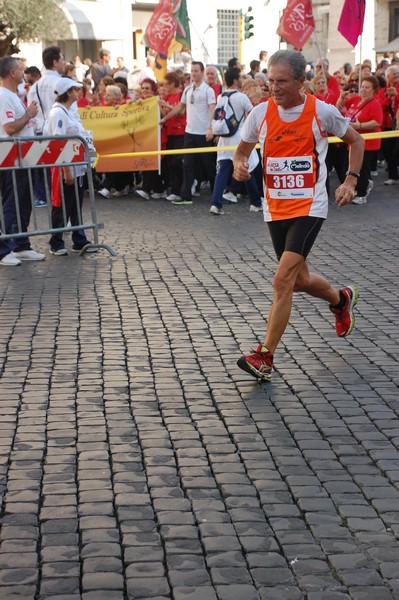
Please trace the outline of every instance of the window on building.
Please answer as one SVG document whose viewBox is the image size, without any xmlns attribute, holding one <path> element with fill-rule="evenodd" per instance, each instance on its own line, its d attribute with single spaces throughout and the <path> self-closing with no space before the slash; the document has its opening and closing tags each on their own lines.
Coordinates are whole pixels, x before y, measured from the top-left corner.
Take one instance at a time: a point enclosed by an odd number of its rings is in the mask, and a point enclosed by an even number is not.
<svg viewBox="0 0 399 600">
<path fill-rule="evenodd" d="M 389 42 L 399 36 L 399 2 L 390 2 L 389 5 Z"/>
<path fill-rule="evenodd" d="M 240 48 L 240 10 L 217 10 L 218 28 L 218 63 L 222 64 L 226 64 L 230 58 L 239 56 Z"/>
</svg>

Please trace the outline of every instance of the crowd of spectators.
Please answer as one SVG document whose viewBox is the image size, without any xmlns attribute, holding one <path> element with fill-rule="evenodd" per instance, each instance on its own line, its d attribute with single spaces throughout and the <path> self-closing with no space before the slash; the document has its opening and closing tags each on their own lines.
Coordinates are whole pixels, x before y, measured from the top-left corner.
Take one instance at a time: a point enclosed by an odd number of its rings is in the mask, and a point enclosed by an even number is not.
<svg viewBox="0 0 399 600">
<path fill-rule="evenodd" d="M 117 57 L 115 67 L 111 67 L 111 53 L 102 48 L 95 62 L 75 56 L 67 63 L 59 50 L 58 61 L 53 48 L 43 52 L 44 72 L 35 66 L 25 67 L 25 82 L 20 95 L 28 104 L 36 99 L 39 106 L 35 129 L 39 135 L 52 104 L 54 77 L 67 76 L 81 84 L 78 89 L 77 107 L 113 106 L 131 102 L 137 102 L 156 96 L 159 100 L 162 149 L 198 148 L 217 145 L 218 141 L 212 133 L 211 123 L 218 97 L 228 87 L 221 71 L 214 65 L 204 66 L 200 61 L 192 61 L 188 68 L 174 68 L 167 73 L 163 82 L 157 82 L 152 68 L 154 59 L 150 54 L 145 67 L 132 72 L 125 66 L 123 57 Z M 337 107 L 350 120 L 353 127 L 363 134 L 396 129 L 396 116 L 399 106 L 399 57 L 395 54 L 380 61 L 375 67 L 367 60 L 353 67 L 347 62 L 335 73 L 330 73 L 328 59 L 322 58 L 308 64 L 303 91 Z M 166 198 L 176 204 L 191 204 L 193 196 L 201 195 L 201 187 L 208 185 L 213 189 L 218 164 L 216 153 L 166 156 L 161 162 L 161 172 L 99 174 L 99 195 L 107 198 L 135 192 L 143 198 Z M 367 140 L 365 157 L 354 203 L 364 204 L 373 186 L 372 180 L 383 160 L 387 170 L 385 185 L 399 184 L 397 138 Z M 246 70 L 235 57 L 229 61 L 228 69 L 239 68 L 240 74 L 237 89 L 248 97 L 251 107 L 267 101 L 270 96 L 267 74 L 267 51 L 262 51 L 258 59 L 252 60 Z M 345 143 L 330 144 L 327 160 L 329 173 L 334 169 L 338 177 L 343 182 L 348 162 L 348 151 Z M 234 202 L 246 191 L 234 181 L 229 181 L 224 193 L 225 199 Z M 255 169 L 254 178 L 259 188 L 259 198 L 263 195 L 261 165 Z M 44 205 L 45 201 L 40 192 L 40 182 L 36 182 L 37 205 Z M 43 88 L 43 98 L 36 92 Z"/>
</svg>

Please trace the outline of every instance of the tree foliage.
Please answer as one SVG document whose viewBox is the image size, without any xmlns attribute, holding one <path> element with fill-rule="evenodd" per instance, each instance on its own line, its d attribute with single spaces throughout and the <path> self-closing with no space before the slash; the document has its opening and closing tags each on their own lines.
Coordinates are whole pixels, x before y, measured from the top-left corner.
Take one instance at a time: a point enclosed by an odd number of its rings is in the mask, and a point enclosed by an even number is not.
<svg viewBox="0 0 399 600">
<path fill-rule="evenodd" d="M 60 8 L 58 0 L 0 0 L 0 57 L 20 52 L 19 45 L 25 42 L 35 42 L 44 40 L 52 42 L 61 39 L 67 39 L 70 34 L 70 26 L 63 10 Z"/>
</svg>

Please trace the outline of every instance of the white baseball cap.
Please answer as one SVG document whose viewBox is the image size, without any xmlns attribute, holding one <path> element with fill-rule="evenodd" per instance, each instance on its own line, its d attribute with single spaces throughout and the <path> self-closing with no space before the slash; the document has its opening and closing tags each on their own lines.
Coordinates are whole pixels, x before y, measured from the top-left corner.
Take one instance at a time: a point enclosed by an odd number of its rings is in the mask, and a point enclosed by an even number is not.
<svg viewBox="0 0 399 600">
<path fill-rule="evenodd" d="M 71 79 L 72 78 L 66 77 L 61 77 L 58 82 L 57 80 L 56 88 L 55 92 L 57 96 L 60 96 L 67 92 L 70 89 L 76 87 L 76 88 L 83 87 L 83 84 Z"/>
</svg>

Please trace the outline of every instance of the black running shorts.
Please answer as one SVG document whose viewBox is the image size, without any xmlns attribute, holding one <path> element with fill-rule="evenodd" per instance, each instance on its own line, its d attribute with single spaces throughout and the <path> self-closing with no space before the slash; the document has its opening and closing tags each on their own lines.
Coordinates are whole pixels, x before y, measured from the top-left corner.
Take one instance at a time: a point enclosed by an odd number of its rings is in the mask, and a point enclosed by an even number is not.
<svg viewBox="0 0 399 600">
<path fill-rule="evenodd" d="M 279 261 L 284 251 L 289 251 L 297 253 L 301 255 L 306 259 L 315 241 L 325 219 L 317 217 L 305 216 L 292 219 L 280 220 L 267 222 L 274 249 Z"/>
</svg>

